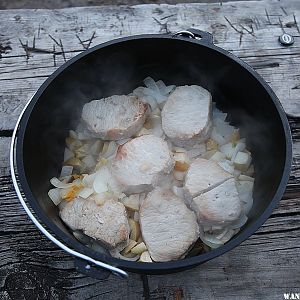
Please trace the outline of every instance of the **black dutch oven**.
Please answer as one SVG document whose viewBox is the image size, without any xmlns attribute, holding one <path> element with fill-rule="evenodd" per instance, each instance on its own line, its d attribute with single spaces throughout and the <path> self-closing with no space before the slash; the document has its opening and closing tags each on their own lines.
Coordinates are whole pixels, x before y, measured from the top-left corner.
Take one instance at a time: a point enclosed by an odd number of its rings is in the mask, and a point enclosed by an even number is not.
<svg viewBox="0 0 300 300">
<path fill-rule="evenodd" d="M 225 253 L 238 245 L 254 233 L 268 218 L 284 193 L 291 169 L 292 151 L 290 130 L 286 116 L 275 94 L 263 79 L 247 64 L 228 52 L 214 45 L 211 34 L 198 30 L 191 29 L 175 34 L 162 34 L 131 36 L 107 42 L 96 46 L 72 58 L 52 74 L 42 85 L 25 108 L 14 131 L 11 153 L 11 169 L 14 182 L 20 200 L 28 214 L 40 230 L 57 245 L 75 257 L 76 265 L 79 271 L 98 278 L 106 278 L 111 271 L 122 276 L 128 276 L 124 270 L 149 274 L 161 274 L 181 271 L 194 267 Z M 180 260 L 161 263 L 140 263 L 116 259 L 96 252 L 78 242 L 59 218 L 57 209 L 46 195 L 50 187 L 49 178 L 58 175 L 62 164 L 66 135 L 78 122 L 83 104 L 93 99 L 97 99 L 114 94 L 126 94 L 142 84 L 142 80 L 147 76 L 163 80 L 166 84 L 185 85 L 195 84 L 202 86 L 210 91 L 218 108 L 228 113 L 231 123 L 241 128 L 242 135 L 247 138 L 247 146 L 252 153 L 255 170 L 254 203 L 247 222 L 236 236 L 221 247 L 204 254 Z M 26 200 L 21 197 L 20 189 L 23 190 Z M 18 173 L 18 183 L 14 176 Z"/>
</svg>

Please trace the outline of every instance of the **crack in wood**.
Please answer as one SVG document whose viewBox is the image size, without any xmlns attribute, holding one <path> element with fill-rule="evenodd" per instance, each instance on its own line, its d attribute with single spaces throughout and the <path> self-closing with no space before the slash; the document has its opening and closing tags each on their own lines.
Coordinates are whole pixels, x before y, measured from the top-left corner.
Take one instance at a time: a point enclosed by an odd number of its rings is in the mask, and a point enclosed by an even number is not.
<svg viewBox="0 0 300 300">
<path fill-rule="evenodd" d="M 81 40 L 81 39 L 77 33 L 76 36 L 82 46 L 85 50 L 89 49 L 90 46 L 93 40 L 96 36 L 95 37 L 96 32 L 94 31 L 92 35 L 89 39 L 85 40 Z"/>
</svg>

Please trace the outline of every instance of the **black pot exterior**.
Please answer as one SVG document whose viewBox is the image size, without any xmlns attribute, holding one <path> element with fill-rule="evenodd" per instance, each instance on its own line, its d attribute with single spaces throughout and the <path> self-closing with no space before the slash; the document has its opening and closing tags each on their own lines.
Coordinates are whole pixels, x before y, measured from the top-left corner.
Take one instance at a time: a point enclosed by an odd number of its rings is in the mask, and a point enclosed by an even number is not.
<svg viewBox="0 0 300 300">
<path fill-rule="evenodd" d="M 93 258 L 124 269 L 138 273 L 157 274 L 176 272 L 188 269 L 221 255 L 240 244 L 258 229 L 267 219 L 282 197 L 290 174 L 292 155 L 291 136 L 287 118 L 275 94 L 262 78 L 244 62 L 226 51 L 213 45 L 207 36 L 200 41 L 181 36 L 161 35 L 142 35 L 118 39 L 94 47 L 76 56 L 63 65 L 48 78 L 33 97 L 22 118 L 18 133 L 16 151 L 17 169 L 21 186 L 28 202 L 44 225 L 48 228 L 65 244 L 77 251 Z M 47 196 L 50 186 L 49 179 L 59 174 L 63 159 L 64 140 L 70 129 L 74 128 L 79 119 L 82 105 L 92 99 L 97 99 L 114 94 L 124 94 L 129 93 L 138 86 L 142 85 L 142 79 L 149 75 L 157 80 L 161 79 L 168 84 L 184 85 L 198 84 L 210 91 L 218 108 L 227 112 L 232 124 L 241 128 L 241 132 L 247 139 L 247 147 L 252 151 L 255 170 L 254 204 L 249 216 L 249 221 L 234 238 L 223 246 L 210 252 L 194 257 L 172 262 L 150 264 L 124 261 L 105 256 L 90 249 L 79 243 L 68 230 L 58 216 L 58 210 Z"/>
</svg>

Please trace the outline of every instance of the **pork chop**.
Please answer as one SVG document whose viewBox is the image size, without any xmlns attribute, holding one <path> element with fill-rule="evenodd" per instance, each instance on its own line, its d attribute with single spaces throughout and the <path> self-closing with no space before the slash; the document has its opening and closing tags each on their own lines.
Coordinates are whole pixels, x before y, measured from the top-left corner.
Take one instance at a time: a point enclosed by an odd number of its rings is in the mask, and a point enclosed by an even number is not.
<svg viewBox="0 0 300 300">
<path fill-rule="evenodd" d="M 144 135 L 131 140 L 118 148 L 117 154 L 112 163 L 112 172 L 115 177 L 126 189 L 126 193 L 137 193 L 147 191 L 157 185 L 161 178 L 162 178 L 172 170 L 174 166 L 174 161 L 168 146 L 167 142 L 160 138 L 152 135 Z"/>
<path fill-rule="evenodd" d="M 205 89 L 199 86 L 194 85 L 188 86 L 186 85 L 177 87 L 173 93 L 169 97 L 162 110 L 161 117 L 162 115 L 162 127 L 165 133 L 176 146 L 191 146 L 197 143 L 202 143 L 209 137 L 212 126 L 212 103 L 211 94 Z"/>
<path fill-rule="evenodd" d="M 115 95 L 110 97 L 92 101 L 84 105 L 82 112 L 82 119 L 85 123 L 90 131 L 95 134 L 100 138 L 106 140 L 116 140 L 129 138 L 141 129 L 145 121 L 148 111 L 148 105 L 135 96 Z"/>
<path fill-rule="evenodd" d="M 219 185 L 213 189 L 207 192 L 200 195 L 192 200 L 191 207 L 195 212 L 197 216 L 198 220 L 200 224 L 221 225 L 226 225 L 235 221 L 240 217 L 242 210 L 242 205 L 239 197 L 234 178 L 230 178 L 230 179 Z"/>
<path fill-rule="evenodd" d="M 82 230 L 83 233 L 101 242 L 109 249 L 116 249 L 120 251 L 126 247 L 128 243 L 130 230 L 127 218 L 126 209 L 122 203 L 112 200 L 107 200 L 103 205 L 99 206 L 91 199 L 83 199 L 79 197 L 61 207 L 60 214 L 61 219 L 73 230 Z"/>
<path fill-rule="evenodd" d="M 174 260 L 182 257 L 189 249 L 192 244 L 198 239 L 199 233 L 199 229 L 194 212 L 187 208 L 183 200 L 175 195 L 169 190 L 161 188 L 155 188 L 142 202 L 140 208 L 140 224 L 143 238 L 147 246 L 147 248 L 153 260 L 159 262 Z"/>
<path fill-rule="evenodd" d="M 217 162 L 208 160 L 201 158 L 199 158 L 192 162 L 189 168 L 185 177 L 184 189 L 185 195 L 188 201 L 197 196 L 212 189 L 218 185 L 229 179 L 233 177 L 232 175 L 219 166 Z"/>
</svg>

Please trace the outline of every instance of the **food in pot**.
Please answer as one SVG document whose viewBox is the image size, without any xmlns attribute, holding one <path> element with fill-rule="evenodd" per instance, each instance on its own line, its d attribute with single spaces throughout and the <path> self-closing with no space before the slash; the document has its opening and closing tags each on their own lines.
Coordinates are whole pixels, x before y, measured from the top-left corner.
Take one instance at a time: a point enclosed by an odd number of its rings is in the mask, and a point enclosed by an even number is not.
<svg viewBox="0 0 300 300">
<path fill-rule="evenodd" d="M 250 151 L 246 147 L 246 140 L 240 137 L 239 129 L 231 125 L 227 120 L 227 115 L 216 108 L 210 93 L 201 86 L 167 86 L 161 81 L 156 82 L 148 76 L 144 81 L 146 87 L 139 87 L 129 95 L 117 95 L 92 101 L 84 105 L 80 121 L 75 131 L 71 130 L 66 142 L 63 167 L 59 179 L 53 177 L 50 181 L 54 188 L 50 189 L 48 194 L 54 204 L 59 207 L 61 218 L 72 231 L 76 239 L 97 251 L 108 253 L 117 258 L 148 263 L 175 260 L 194 255 L 219 247 L 231 239 L 247 221 L 253 202 L 252 193 L 254 182 Z"/>
<path fill-rule="evenodd" d="M 175 195 L 171 190 L 157 187 L 147 195 L 140 205 L 140 222 L 142 235 L 150 255 L 153 260 L 159 262 L 174 260 L 178 259 L 185 255 L 190 247 L 199 238 L 199 229 L 196 217 L 193 211 L 186 206 L 183 199 Z"/>
<path fill-rule="evenodd" d="M 144 102 L 136 96 L 115 95 L 110 97 L 91 101 L 83 106 L 82 115 L 82 119 L 86 124 L 88 129 L 98 137 L 105 140 L 115 140 L 129 138 L 141 129 L 145 121 L 148 111 L 148 104 Z"/>
<path fill-rule="evenodd" d="M 172 154 L 168 146 L 167 142 L 160 138 L 150 134 L 148 135 L 144 135 L 133 139 L 124 144 L 119 146 L 117 153 L 112 162 L 112 172 L 117 180 L 124 186 L 124 190 L 128 193 L 136 193 L 149 191 L 154 187 L 158 185 L 161 179 L 172 171 L 175 163 L 173 159 Z"/>
<path fill-rule="evenodd" d="M 192 85 L 190 86 L 183 86 L 177 87 L 174 91 L 168 98 L 162 110 L 161 117 L 162 115 L 162 126 L 163 130 L 167 136 L 174 145 L 183 146 L 192 145 L 203 142 L 208 139 L 212 126 L 212 105 L 211 94 L 205 89 L 199 86 Z"/>
</svg>

